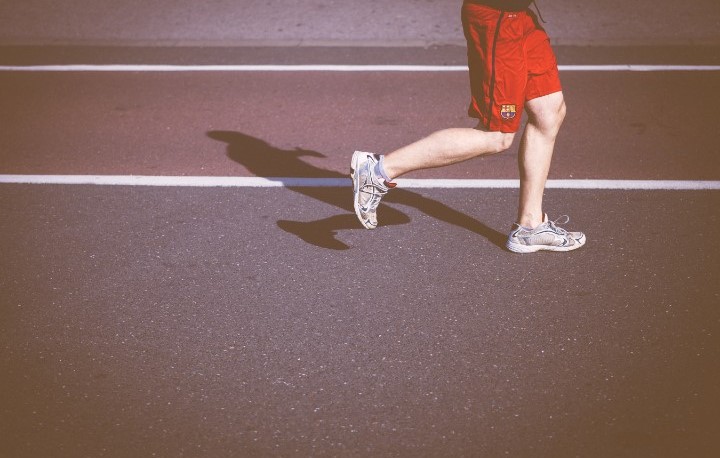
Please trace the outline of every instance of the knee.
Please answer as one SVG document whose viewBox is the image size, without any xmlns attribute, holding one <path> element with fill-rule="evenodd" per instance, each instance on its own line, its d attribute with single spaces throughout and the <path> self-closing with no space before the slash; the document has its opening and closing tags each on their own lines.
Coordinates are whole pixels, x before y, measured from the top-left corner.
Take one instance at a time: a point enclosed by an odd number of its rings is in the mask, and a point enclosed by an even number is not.
<svg viewBox="0 0 720 458">
<path fill-rule="evenodd" d="M 557 105 L 548 109 L 542 111 L 537 122 L 548 131 L 555 132 L 559 131 L 567 112 L 567 108 L 563 99 Z"/>
<path fill-rule="evenodd" d="M 558 129 L 562 124 L 564 120 L 567 113 L 567 107 L 565 101 L 563 100 L 557 112 L 556 117 L 556 121 L 555 121 Z"/>
<path fill-rule="evenodd" d="M 476 142 L 473 153 L 475 155 L 495 154 L 500 153 L 510 148 L 514 139 L 515 133 L 507 133 L 496 131 L 489 131 L 481 124 L 474 128 L 476 132 L 475 137 Z"/>
<path fill-rule="evenodd" d="M 567 108 L 565 103 L 563 100 L 562 102 L 554 113 L 550 115 L 550 119 L 548 120 L 549 126 L 549 132 L 556 137 L 562 125 L 567 112 Z"/>
<path fill-rule="evenodd" d="M 509 149 L 513 142 L 515 133 L 507 133 L 497 132 L 494 140 L 492 153 L 500 153 L 505 151 Z"/>
<path fill-rule="evenodd" d="M 549 135 L 557 135 L 564 121 L 567 111 L 567 107 L 564 100 L 560 100 L 555 106 L 548 106 L 536 113 L 529 113 L 529 122 L 533 124 Z"/>
</svg>

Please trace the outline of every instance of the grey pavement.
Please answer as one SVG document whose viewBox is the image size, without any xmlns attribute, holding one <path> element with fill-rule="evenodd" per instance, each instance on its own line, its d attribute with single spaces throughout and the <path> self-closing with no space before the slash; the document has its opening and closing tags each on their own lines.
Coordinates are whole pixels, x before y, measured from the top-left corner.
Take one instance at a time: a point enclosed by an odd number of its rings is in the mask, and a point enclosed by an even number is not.
<svg viewBox="0 0 720 458">
<path fill-rule="evenodd" d="M 190 0 L 141 1 L 77 0 L 60 4 L 49 0 L 0 1 L 0 44 L 40 45 L 59 44 L 197 46 L 250 46 L 255 45 L 310 46 L 426 46 L 442 44 L 464 45 L 459 19 L 460 0 L 366 0 L 246 0 L 242 1 L 216 0 L 199 2 Z M 546 27 L 555 44 L 566 45 L 621 46 L 642 45 L 718 45 L 720 41 L 720 4 L 715 0 L 693 0 L 681 2 L 666 0 L 612 0 L 590 1 L 564 0 L 538 0 L 538 5 L 547 22 Z"/>
<path fill-rule="evenodd" d="M 17 458 L 52 457 L 266 457 L 271 456 L 418 457 L 473 456 L 638 458 L 715 457 L 720 447 L 717 431 L 720 317 L 718 308 L 719 192 L 548 191 L 547 204 L 573 214 L 573 226 L 585 229 L 591 242 L 573 255 L 515 255 L 500 248 L 518 192 L 510 190 L 399 191 L 380 210 L 385 225 L 372 232 L 358 227 L 345 189 L 205 189 L 3 185 L 0 195 L 0 286 L 3 296 L 0 326 L 0 432 L 0 456 Z"/>
</svg>

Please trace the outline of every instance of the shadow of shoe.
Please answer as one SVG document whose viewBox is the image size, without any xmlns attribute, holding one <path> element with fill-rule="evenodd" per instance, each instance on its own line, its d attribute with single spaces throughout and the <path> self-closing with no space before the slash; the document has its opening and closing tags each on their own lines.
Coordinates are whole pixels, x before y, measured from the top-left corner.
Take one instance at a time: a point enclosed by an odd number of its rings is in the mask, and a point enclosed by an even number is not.
<svg viewBox="0 0 720 458">
<path fill-rule="evenodd" d="M 294 234 L 306 242 L 318 247 L 336 250 L 346 250 L 350 248 L 347 244 L 336 239 L 337 231 L 343 228 L 351 229 L 357 227 L 357 222 L 354 215 L 347 215 L 343 214 L 330 217 L 322 220 L 306 222 L 283 220 L 279 220 L 276 225 L 286 232 Z"/>
</svg>

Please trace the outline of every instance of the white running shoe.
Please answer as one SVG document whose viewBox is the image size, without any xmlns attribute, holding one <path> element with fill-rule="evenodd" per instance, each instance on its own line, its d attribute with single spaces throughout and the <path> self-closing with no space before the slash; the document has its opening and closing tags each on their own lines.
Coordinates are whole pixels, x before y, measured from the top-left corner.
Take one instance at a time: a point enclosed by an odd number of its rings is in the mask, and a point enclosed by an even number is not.
<svg viewBox="0 0 720 458">
<path fill-rule="evenodd" d="M 525 228 L 516 223 L 507 240 L 506 247 L 511 251 L 517 253 L 527 253 L 536 252 L 541 250 L 556 251 L 569 251 L 577 249 L 581 247 L 585 244 L 586 240 L 585 234 L 581 232 L 569 232 L 564 229 L 557 226 L 559 224 L 565 224 L 569 221 L 569 217 L 565 215 L 554 221 L 549 220 L 547 214 L 545 214 L 543 223 L 534 229 Z"/>
<path fill-rule="evenodd" d="M 376 154 L 365 152 L 355 151 L 352 157 L 351 164 L 351 176 L 353 181 L 354 203 L 355 212 L 359 220 L 364 227 L 368 229 L 373 229 L 377 227 L 377 208 L 382 198 L 392 186 L 388 186 L 381 177 L 376 176 L 375 171 L 375 167 L 379 159 Z"/>
</svg>

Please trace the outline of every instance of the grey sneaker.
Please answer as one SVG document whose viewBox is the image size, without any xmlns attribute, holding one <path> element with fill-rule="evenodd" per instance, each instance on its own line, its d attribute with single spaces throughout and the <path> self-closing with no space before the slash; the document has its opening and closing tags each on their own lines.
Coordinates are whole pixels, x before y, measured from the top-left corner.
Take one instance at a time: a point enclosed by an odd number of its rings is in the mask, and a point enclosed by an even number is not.
<svg viewBox="0 0 720 458">
<path fill-rule="evenodd" d="M 351 166 L 351 176 L 353 181 L 354 203 L 355 212 L 358 218 L 364 227 L 368 229 L 373 229 L 377 227 L 377 208 L 383 196 L 387 193 L 390 188 L 381 177 L 376 176 L 374 169 L 379 159 L 375 154 L 366 152 L 355 151 L 352 157 Z"/>
<path fill-rule="evenodd" d="M 509 235 L 506 246 L 511 251 L 518 253 L 527 253 L 536 252 L 541 250 L 556 251 L 569 251 L 577 249 L 583 246 L 586 241 L 585 235 L 581 232 L 569 232 L 557 226 L 559 224 L 565 224 L 569 221 L 569 217 L 565 215 L 554 221 L 549 221 L 547 215 L 544 215 L 544 222 L 534 229 L 529 229 L 516 224 Z"/>
</svg>

